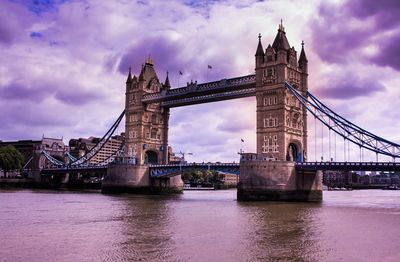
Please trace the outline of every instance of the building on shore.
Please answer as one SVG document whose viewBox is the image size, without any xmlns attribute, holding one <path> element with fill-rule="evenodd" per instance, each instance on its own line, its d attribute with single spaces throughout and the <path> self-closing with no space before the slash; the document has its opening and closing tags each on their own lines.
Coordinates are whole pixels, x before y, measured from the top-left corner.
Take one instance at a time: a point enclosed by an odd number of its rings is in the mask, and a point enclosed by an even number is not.
<svg viewBox="0 0 400 262">
<path fill-rule="evenodd" d="M 222 176 L 223 174 L 222 180 L 224 184 L 230 187 L 236 187 L 237 185 L 239 176 L 235 174 L 233 174 L 223 173 Z"/>
<path fill-rule="evenodd" d="M 124 142 L 125 138 L 125 133 L 121 133 L 120 135 L 116 135 L 111 137 L 98 153 L 91 159 L 89 161 L 90 164 L 98 164 L 103 162 L 107 160 L 110 156 L 115 154 L 119 150 L 120 150 Z M 75 157 L 78 158 L 86 154 L 96 146 L 100 142 L 101 138 L 97 137 L 91 137 L 87 138 L 70 139 L 69 144 L 70 150 L 70 154 Z"/>
<path fill-rule="evenodd" d="M 51 138 L 43 136 L 41 140 L 26 140 L 4 141 L 0 141 L 0 147 L 2 147 L 10 145 L 15 147 L 24 157 L 24 161 L 25 165 L 24 167 L 25 171 L 29 174 L 31 170 L 37 170 L 45 167 L 51 165 L 46 158 L 42 155 L 42 151 L 46 152 L 51 156 L 56 159 L 63 162 L 65 161 L 65 154 L 69 151 L 69 147 L 65 145 L 62 138 Z"/>
<path fill-rule="evenodd" d="M 171 146 L 168 146 L 168 163 L 171 164 L 182 164 L 187 162 L 185 160 L 182 154 L 180 157 L 178 154 L 173 152 L 173 150 Z"/>
</svg>

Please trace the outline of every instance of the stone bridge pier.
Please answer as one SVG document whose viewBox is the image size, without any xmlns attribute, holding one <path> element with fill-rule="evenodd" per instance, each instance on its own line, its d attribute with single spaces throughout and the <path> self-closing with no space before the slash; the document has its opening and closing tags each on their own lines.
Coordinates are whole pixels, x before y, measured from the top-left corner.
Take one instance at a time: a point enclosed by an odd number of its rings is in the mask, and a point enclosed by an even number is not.
<svg viewBox="0 0 400 262">
<path fill-rule="evenodd" d="M 240 175 L 237 194 L 238 201 L 256 201 L 261 200 L 284 201 L 322 201 L 322 171 L 317 170 L 309 171 L 297 171 L 295 167 L 295 162 L 285 161 L 266 161 L 262 159 L 258 159 L 256 154 L 243 154 L 240 164 Z"/>
<path fill-rule="evenodd" d="M 180 175 L 172 176 L 174 177 L 158 178 L 151 178 L 149 172 L 149 165 L 140 165 L 124 164 L 118 163 L 120 164 L 111 164 L 107 169 L 107 173 L 104 178 L 102 184 L 102 193 L 122 193 L 145 194 L 158 194 L 183 193 L 183 182 Z"/>
</svg>

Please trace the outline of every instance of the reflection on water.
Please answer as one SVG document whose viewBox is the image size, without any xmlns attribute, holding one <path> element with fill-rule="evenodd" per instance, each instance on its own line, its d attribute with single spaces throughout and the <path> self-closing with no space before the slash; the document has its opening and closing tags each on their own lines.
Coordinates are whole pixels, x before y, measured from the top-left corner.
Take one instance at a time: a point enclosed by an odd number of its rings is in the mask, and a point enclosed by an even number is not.
<svg viewBox="0 0 400 262">
<path fill-rule="evenodd" d="M 400 245 L 400 192 L 377 190 L 366 191 L 324 192 L 324 203 L 298 203 L 264 202 L 248 203 L 236 202 L 236 190 L 199 192 L 190 191 L 178 196 L 135 196 L 131 195 L 111 196 L 94 193 L 85 193 L 24 190 L 26 191 L 0 191 L 0 261 L 400 261 L 399 251 Z"/>
<path fill-rule="evenodd" d="M 315 214 L 320 207 L 320 204 L 288 203 L 257 203 L 246 205 L 246 210 L 250 210 L 251 217 L 250 219 L 253 230 L 253 235 L 251 253 L 253 257 L 260 261 L 286 261 L 290 260 L 299 261 L 319 261 L 321 258 L 317 254 L 320 250 L 318 243 L 318 222 L 315 218 Z"/>
<path fill-rule="evenodd" d="M 171 261 L 174 257 L 172 246 L 173 246 L 173 241 L 168 227 L 171 216 L 167 202 L 174 198 L 168 197 L 166 200 L 159 196 L 150 196 L 134 197 L 122 197 L 120 200 L 124 201 L 123 214 L 123 223 L 120 229 L 121 240 L 115 248 L 119 249 L 114 252 L 103 255 L 102 259 L 113 261 L 118 260 L 153 261 Z"/>
</svg>

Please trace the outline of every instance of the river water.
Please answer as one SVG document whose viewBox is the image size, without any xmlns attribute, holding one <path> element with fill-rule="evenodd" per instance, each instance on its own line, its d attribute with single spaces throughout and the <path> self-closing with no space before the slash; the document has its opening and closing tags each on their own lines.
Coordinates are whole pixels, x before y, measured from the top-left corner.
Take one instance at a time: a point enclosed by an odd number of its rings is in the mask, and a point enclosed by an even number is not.
<svg viewBox="0 0 400 262">
<path fill-rule="evenodd" d="M 174 196 L 103 195 L 99 193 L 66 192 L 19 190 L 20 191 L 1 190 L 0 195 L 0 261 L 400 261 L 400 191 L 369 190 L 361 191 L 336 191 L 324 192 L 324 201 L 320 203 L 291 203 L 269 202 L 246 203 L 236 202 L 236 190 L 216 191 L 187 191 L 182 195 Z"/>
</svg>

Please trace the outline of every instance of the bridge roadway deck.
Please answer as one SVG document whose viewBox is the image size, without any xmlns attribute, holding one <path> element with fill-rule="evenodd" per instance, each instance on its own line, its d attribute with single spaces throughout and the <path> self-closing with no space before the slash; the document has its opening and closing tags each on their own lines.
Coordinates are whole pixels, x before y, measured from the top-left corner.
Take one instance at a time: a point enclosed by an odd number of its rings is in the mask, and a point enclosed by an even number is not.
<svg viewBox="0 0 400 262">
<path fill-rule="evenodd" d="M 338 171 L 342 170 L 355 171 L 400 171 L 400 163 L 392 162 L 299 162 L 295 164 L 296 170 L 329 170 Z M 168 177 L 176 175 L 184 170 L 212 170 L 230 174 L 234 174 L 239 175 L 240 171 L 240 163 L 190 163 L 186 164 L 179 164 L 157 165 L 149 165 L 150 177 Z M 80 167 L 59 167 L 42 169 L 42 174 L 61 174 L 77 172 L 84 172 L 95 171 L 106 172 L 108 166 L 84 166 Z"/>
<path fill-rule="evenodd" d="M 143 96 L 142 102 L 147 104 L 154 103 L 161 103 L 161 106 L 168 107 L 174 107 L 197 104 L 220 101 L 251 96 L 255 96 L 256 91 L 255 86 L 255 74 L 249 75 L 205 83 L 200 84 L 194 83 L 190 83 L 185 87 L 176 88 L 162 91 L 157 93 L 150 93 Z"/>
<path fill-rule="evenodd" d="M 339 170 L 360 171 L 400 171 L 400 163 L 392 162 L 299 162 L 295 165 L 297 170 Z"/>
</svg>

